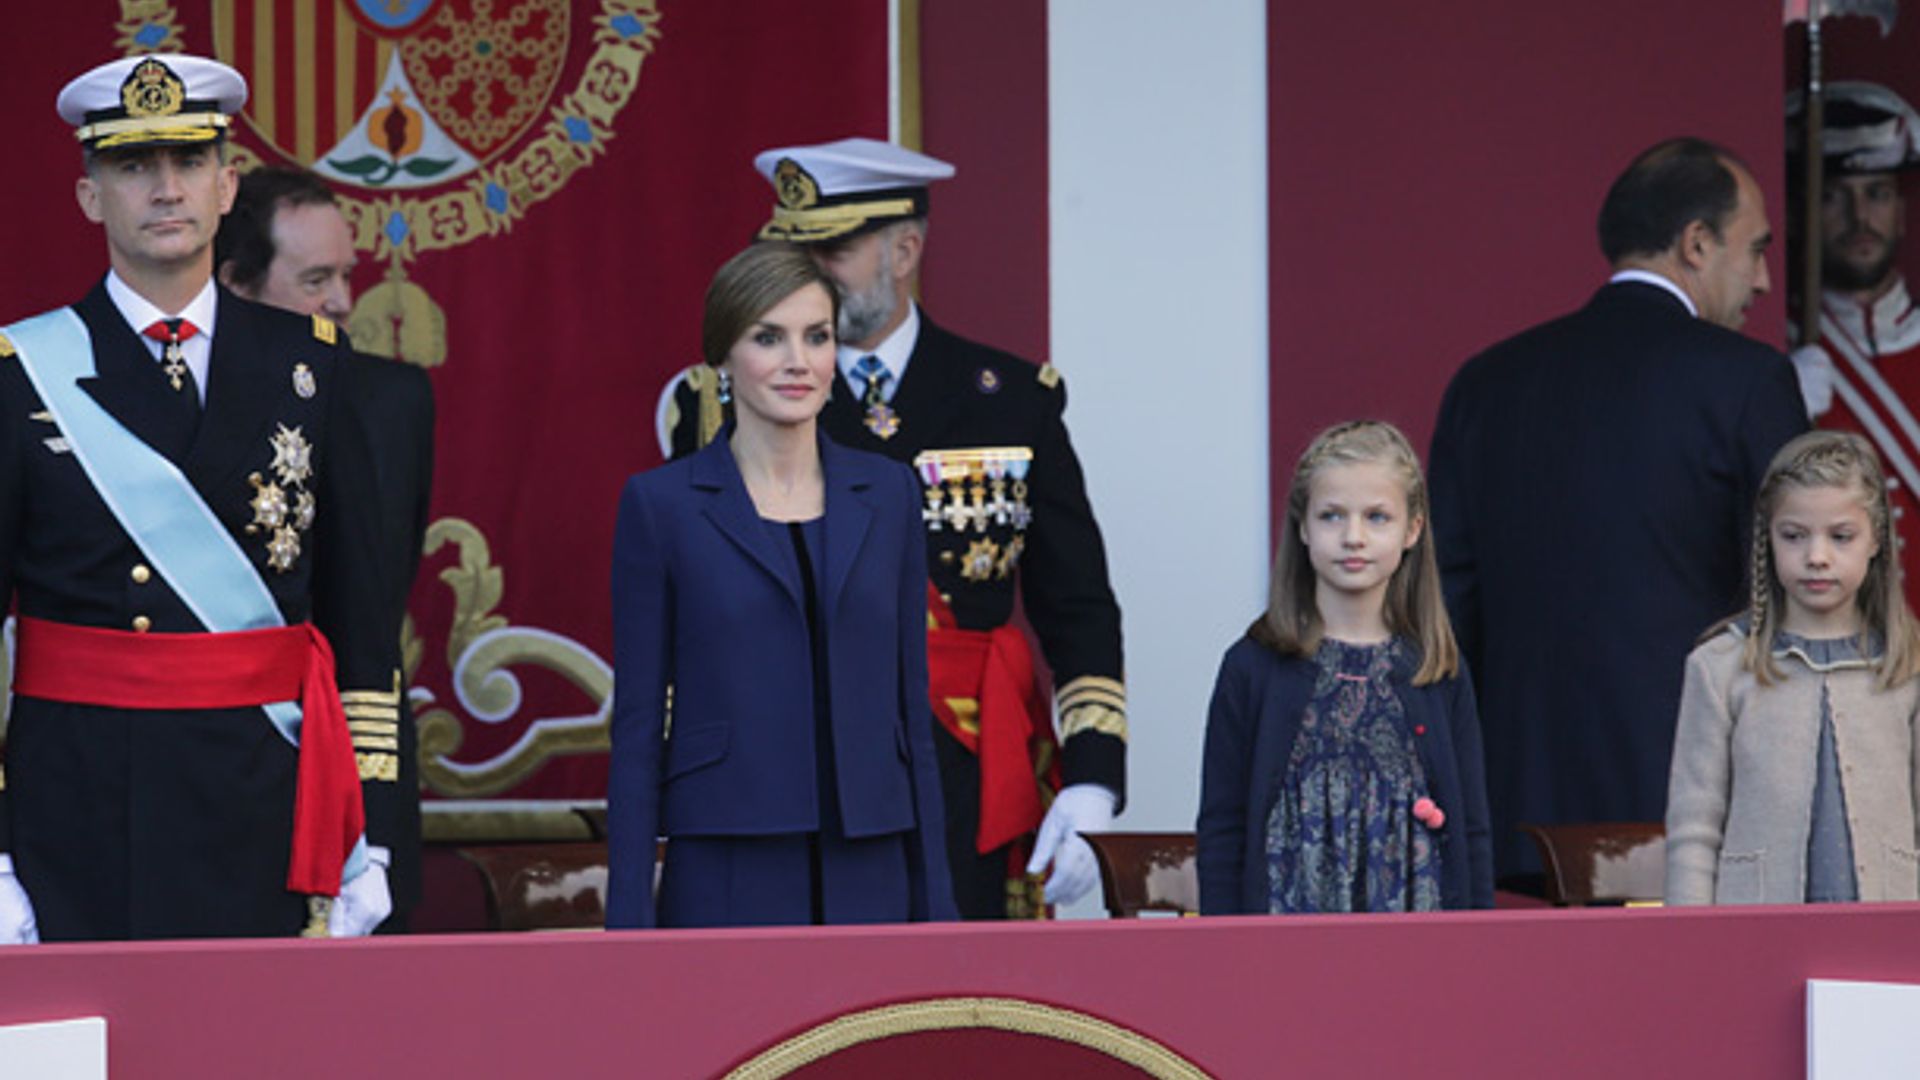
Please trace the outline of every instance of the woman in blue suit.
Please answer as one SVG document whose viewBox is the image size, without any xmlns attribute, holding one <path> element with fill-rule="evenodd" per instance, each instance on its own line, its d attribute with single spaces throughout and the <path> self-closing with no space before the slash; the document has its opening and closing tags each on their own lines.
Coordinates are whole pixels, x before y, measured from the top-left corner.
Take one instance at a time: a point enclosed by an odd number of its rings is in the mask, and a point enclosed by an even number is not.
<svg viewBox="0 0 1920 1080">
<path fill-rule="evenodd" d="M 706 296 L 702 351 L 732 400 L 734 419 L 715 441 L 693 456 L 629 478 L 620 504 L 612 573 L 616 677 L 608 796 L 610 844 L 609 928 L 878 922 L 953 918 L 925 659 L 926 571 L 917 481 L 904 466 L 827 441 L 815 423 L 833 384 L 838 296 L 826 275 L 797 247 L 759 243 L 721 267 Z M 656 836 L 669 838 L 656 902 L 652 885 Z"/>
</svg>

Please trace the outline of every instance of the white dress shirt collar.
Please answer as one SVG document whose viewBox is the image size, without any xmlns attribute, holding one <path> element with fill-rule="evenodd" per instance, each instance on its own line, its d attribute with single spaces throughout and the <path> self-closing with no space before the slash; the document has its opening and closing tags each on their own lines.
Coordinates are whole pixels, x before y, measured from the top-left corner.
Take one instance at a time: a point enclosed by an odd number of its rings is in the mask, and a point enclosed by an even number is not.
<svg viewBox="0 0 1920 1080">
<path fill-rule="evenodd" d="M 165 312 L 137 292 L 110 269 L 106 281 L 106 290 L 115 307 L 138 336 L 155 321 L 178 317 L 192 323 L 198 333 L 181 344 L 183 358 L 194 378 L 200 399 L 204 406 L 207 393 L 212 338 L 215 331 L 217 292 L 211 276 L 197 295 L 176 315 Z M 142 336 L 141 340 L 157 363 L 164 347 L 161 342 Z"/>
<path fill-rule="evenodd" d="M 1675 283 L 1670 279 L 1654 272 L 1636 269 L 1618 271 L 1609 278 L 1609 283 L 1636 282 L 1650 285 L 1663 289 L 1679 299 L 1692 317 L 1699 318 L 1699 312 L 1692 299 Z"/>
<path fill-rule="evenodd" d="M 921 322 L 916 305 L 910 301 L 907 316 L 898 327 L 871 351 L 863 350 L 842 343 L 837 350 L 837 365 L 857 398 L 864 393 L 865 381 L 854 368 L 862 358 L 871 354 L 879 359 L 891 376 L 884 390 L 884 398 L 891 400 L 902 380 L 916 343 Z"/>
</svg>

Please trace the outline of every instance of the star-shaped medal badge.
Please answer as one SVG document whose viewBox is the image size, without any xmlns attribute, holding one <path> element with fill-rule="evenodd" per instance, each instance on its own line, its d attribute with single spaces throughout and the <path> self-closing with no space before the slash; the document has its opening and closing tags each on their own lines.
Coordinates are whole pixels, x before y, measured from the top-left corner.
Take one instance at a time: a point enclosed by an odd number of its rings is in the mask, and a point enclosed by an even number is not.
<svg viewBox="0 0 1920 1080">
<path fill-rule="evenodd" d="M 276 529 L 284 525 L 289 506 L 285 491 L 276 484 L 264 482 L 255 473 L 251 478 L 257 491 L 249 503 L 254 515 L 252 526 L 269 529 Z"/>
<path fill-rule="evenodd" d="M 988 581 L 993 575 L 998 561 L 999 547 L 991 538 L 981 538 L 972 542 L 962 561 L 961 574 L 964 579 L 977 582 Z"/>
<path fill-rule="evenodd" d="M 284 526 L 276 529 L 267 545 L 268 565 L 276 571 L 283 572 L 290 570 L 300 554 L 301 548 L 298 535 L 293 528 Z"/>
<path fill-rule="evenodd" d="M 275 456 L 271 466 L 282 484 L 300 484 L 311 476 L 311 445 L 305 438 L 300 427 L 287 428 L 283 423 L 269 439 Z"/>
</svg>

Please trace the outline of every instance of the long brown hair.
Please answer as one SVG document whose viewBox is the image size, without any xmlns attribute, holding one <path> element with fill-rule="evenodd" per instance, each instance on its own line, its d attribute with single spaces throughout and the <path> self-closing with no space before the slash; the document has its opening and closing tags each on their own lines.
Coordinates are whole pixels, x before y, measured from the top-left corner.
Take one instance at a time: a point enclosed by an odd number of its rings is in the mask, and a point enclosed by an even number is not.
<svg viewBox="0 0 1920 1080">
<path fill-rule="evenodd" d="M 1772 659 L 1772 641 L 1781 624 L 1786 599 L 1772 554 L 1771 525 L 1786 488 L 1835 488 L 1856 490 L 1862 500 L 1877 547 L 1855 599 L 1865 634 L 1878 636 L 1882 649 L 1876 663 L 1881 689 L 1894 687 L 1920 674 L 1920 627 L 1906 602 L 1882 463 L 1871 444 L 1857 433 L 1813 430 L 1790 441 L 1772 459 L 1756 499 L 1752 524 L 1751 583 L 1748 608 L 1749 632 L 1743 647 L 1742 665 L 1764 686 L 1783 676 Z"/>
<path fill-rule="evenodd" d="M 1381 464 L 1400 474 L 1410 520 L 1421 524 L 1419 537 L 1394 570 L 1385 593 L 1384 618 L 1390 632 L 1418 646 L 1420 664 L 1411 682 L 1426 685 L 1458 673 L 1458 649 L 1444 605 L 1435 556 L 1427 492 L 1417 456 L 1401 431 L 1384 421 L 1356 421 L 1335 426 L 1317 436 L 1302 455 L 1295 468 L 1273 569 L 1267 611 L 1248 631 L 1254 639 L 1286 656 L 1313 656 L 1325 631 L 1315 600 L 1316 576 L 1301 536 L 1314 478 L 1327 467 L 1355 464 Z"/>
</svg>

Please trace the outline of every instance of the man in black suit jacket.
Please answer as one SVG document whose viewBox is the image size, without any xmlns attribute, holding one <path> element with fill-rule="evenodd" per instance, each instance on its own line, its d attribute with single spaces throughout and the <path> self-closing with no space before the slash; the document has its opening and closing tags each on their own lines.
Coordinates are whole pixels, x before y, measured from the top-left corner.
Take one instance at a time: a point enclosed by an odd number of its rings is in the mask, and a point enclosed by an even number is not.
<svg viewBox="0 0 1920 1080">
<path fill-rule="evenodd" d="M 335 643 L 336 652 L 353 650 L 362 667 L 383 674 L 379 685 L 358 688 L 345 700 L 363 783 L 381 794 L 367 803 L 375 834 L 392 844 L 389 878 L 395 911 L 380 929 L 402 931 L 419 898 L 421 830 L 416 730 L 405 691 L 400 652 L 401 628 L 424 544 L 433 462 L 434 400 L 426 371 L 411 365 L 350 352 L 340 366 L 345 395 L 352 404 L 347 424 L 366 454 L 375 479 L 374 497 L 355 511 L 350 526 L 363 534 L 358 541 L 380 556 L 366 569 L 377 578 L 382 630 L 357 641 Z M 343 325 L 352 314 L 351 274 L 357 261 L 351 231 L 331 189 L 316 175 L 302 169 L 260 168 L 244 175 L 215 241 L 219 280 L 245 298 L 305 315 L 320 315 Z"/>
<path fill-rule="evenodd" d="M 955 173 L 945 162 L 873 139 L 766 150 L 754 162 L 774 187 L 778 202 L 759 239 L 804 244 L 842 288 L 838 372 L 820 423 L 834 441 L 912 464 L 921 479 L 929 554 L 931 691 L 946 808 L 948 850 L 958 909 L 966 919 L 1034 915 L 1039 899 L 1021 876 L 1050 869 L 1044 901 L 1068 903 L 1090 891 L 1099 875 L 1090 847 L 1076 834 L 1106 830 L 1124 801 L 1127 725 L 1119 610 L 1109 584 L 1104 547 L 1064 421 L 1066 386 L 1056 370 L 962 338 L 934 324 L 912 298 L 927 235 L 928 186 Z M 716 388 L 707 372 L 696 367 L 674 385 L 667 410 L 673 454 L 683 455 L 710 438 L 722 419 Z M 1023 630 L 1013 618 L 1017 595 L 1057 684 L 1050 709 Z M 1057 710 L 1059 750 L 1055 759 L 1052 714 Z"/>
<path fill-rule="evenodd" d="M 1791 366 L 1779 352 L 1736 333 L 1749 304 L 1771 285 L 1764 256 L 1771 237 L 1762 196 L 1750 172 L 1730 152 L 1698 139 L 1674 139 L 1645 151 L 1612 186 L 1599 215 L 1599 241 L 1616 273 L 1584 308 L 1492 347 L 1462 366 L 1444 396 L 1430 454 L 1434 528 L 1450 613 L 1479 690 L 1498 871 L 1509 875 L 1538 869 L 1516 824 L 1663 819 L 1673 731 L 1686 656 L 1701 632 L 1743 605 L 1755 490 L 1775 450 L 1808 425 Z"/>
</svg>

